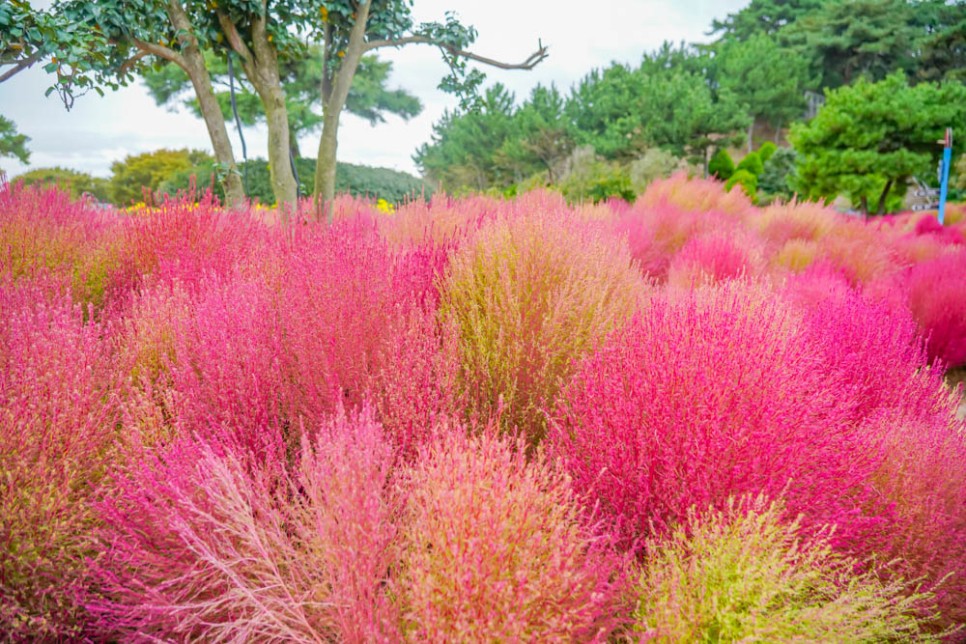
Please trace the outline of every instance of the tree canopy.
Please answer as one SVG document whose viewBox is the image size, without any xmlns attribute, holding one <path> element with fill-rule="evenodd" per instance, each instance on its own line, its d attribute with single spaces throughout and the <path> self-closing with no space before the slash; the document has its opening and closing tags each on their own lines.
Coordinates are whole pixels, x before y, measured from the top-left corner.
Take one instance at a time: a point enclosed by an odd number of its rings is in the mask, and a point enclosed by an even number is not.
<svg viewBox="0 0 966 644">
<path fill-rule="evenodd" d="M 796 187 L 807 198 L 830 198 L 844 192 L 866 213 L 884 213 L 890 194 L 904 194 L 908 178 L 933 174 L 941 149 L 937 144 L 946 127 L 966 128 L 966 86 L 958 83 L 910 85 L 903 73 L 897 72 L 876 83 L 862 79 L 850 86 L 829 91 L 825 105 L 813 120 L 794 125 L 790 138 L 801 158 Z"/>
</svg>

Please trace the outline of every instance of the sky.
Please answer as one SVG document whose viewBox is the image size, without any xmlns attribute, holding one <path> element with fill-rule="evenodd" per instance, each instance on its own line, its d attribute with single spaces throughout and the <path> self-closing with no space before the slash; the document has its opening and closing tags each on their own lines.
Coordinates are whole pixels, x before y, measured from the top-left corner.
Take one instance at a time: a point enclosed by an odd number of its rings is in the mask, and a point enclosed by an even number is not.
<svg viewBox="0 0 966 644">
<path fill-rule="evenodd" d="M 522 102 L 536 84 L 554 84 L 565 93 L 594 68 L 604 67 L 615 61 L 634 64 L 665 41 L 707 42 L 710 23 L 746 6 L 749 0 L 599 0 L 592 2 L 569 0 L 415 0 L 413 10 L 416 22 L 442 19 L 446 11 L 454 11 L 463 22 L 476 27 L 479 33 L 473 52 L 508 62 L 521 62 L 537 49 L 538 40 L 549 47 L 549 57 L 532 71 L 506 71 L 483 67 L 489 83 L 502 82 Z M 92 92 L 78 99 L 68 113 L 56 94 L 43 96 L 51 81 L 39 64 L 0 85 L 0 114 L 14 121 L 19 131 L 29 137 L 30 166 L 24 166 L 14 159 L 0 157 L 0 166 L 11 178 L 31 168 L 61 166 L 108 178 L 111 163 L 128 155 L 164 148 L 190 148 L 211 151 L 204 123 L 182 108 L 157 107 L 140 82 L 101 98 Z M 418 45 L 380 51 L 380 56 L 394 63 L 390 86 L 404 88 L 420 98 L 424 107 L 421 115 L 408 121 L 393 116 L 375 127 L 352 115 L 343 114 L 339 137 L 339 161 L 389 168 L 419 174 L 412 156 L 419 146 L 431 140 L 432 127 L 446 109 L 454 109 L 457 99 L 436 89 L 447 70 L 435 48 Z M 267 133 L 263 125 L 244 128 L 249 157 L 266 156 Z M 315 156 L 319 137 L 316 132 L 299 140 L 303 156 Z M 237 130 L 229 126 L 237 159 L 242 157 Z"/>
</svg>

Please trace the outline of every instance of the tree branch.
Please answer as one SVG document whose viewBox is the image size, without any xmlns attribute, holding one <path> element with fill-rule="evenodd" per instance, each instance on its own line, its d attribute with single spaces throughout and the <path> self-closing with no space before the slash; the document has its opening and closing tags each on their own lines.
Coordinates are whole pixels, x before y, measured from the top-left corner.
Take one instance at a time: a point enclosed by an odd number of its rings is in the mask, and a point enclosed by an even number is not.
<svg viewBox="0 0 966 644">
<path fill-rule="evenodd" d="M 148 52 L 144 50 L 140 51 L 134 56 L 127 60 L 121 65 L 119 69 L 122 74 L 126 74 L 142 59 L 151 54 Z"/>
<path fill-rule="evenodd" d="M 538 41 L 538 49 L 521 63 L 507 63 L 479 55 L 469 51 L 460 49 L 425 36 L 414 35 L 395 39 L 370 41 L 366 44 L 365 51 L 369 51 L 380 48 L 389 47 L 399 47 L 411 44 L 425 44 L 439 47 L 451 55 L 471 60 L 497 68 L 509 70 L 530 70 L 548 57 L 548 48 Z"/>
<path fill-rule="evenodd" d="M 40 60 L 41 56 L 39 52 L 35 52 L 34 54 L 15 63 L 12 68 L 0 75 L 0 83 L 1 83 L 11 78 L 20 72 L 30 67 Z"/>
<path fill-rule="evenodd" d="M 247 46 L 238 31 L 236 26 L 223 11 L 219 10 L 217 12 L 219 23 L 231 47 L 242 59 L 243 66 L 246 66 L 246 73 L 249 73 L 249 67 L 253 65 L 254 61 L 254 57 L 251 51 Z"/>
<path fill-rule="evenodd" d="M 186 71 L 188 70 L 186 61 L 180 53 L 166 46 L 136 39 L 132 39 L 134 44 L 144 55 L 154 55 L 174 63 Z M 139 54 L 136 57 L 143 55 Z"/>
</svg>

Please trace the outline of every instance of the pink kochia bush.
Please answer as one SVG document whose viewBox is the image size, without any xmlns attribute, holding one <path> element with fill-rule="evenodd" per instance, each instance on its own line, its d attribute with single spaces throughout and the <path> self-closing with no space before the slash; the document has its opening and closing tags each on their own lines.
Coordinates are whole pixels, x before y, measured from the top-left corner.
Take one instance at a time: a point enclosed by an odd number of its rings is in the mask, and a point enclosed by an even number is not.
<svg viewBox="0 0 966 644">
<path fill-rule="evenodd" d="M 196 439 L 180 441 L 118 476 L 118 495 L 98 506 L 105 522 L 100 535 L 106 553 L 95 569 L 99 592 L 87 605 L 103 634 L 126 639 L 181 639 L 316 642 L 326 640 L 371 641 L 394 640 L 397 620 L 384 588 L 393 556 L 395 504 L 387 489 L 392 452 L 370 410 L 365 408 L 358 414 L 339 413 L 302 441 L 297 465 L 289 475 L 263 465 L 253 467 L 247 455 Z"/>
<path fill-rule="evenodd" d="M 966 431 L 955 413 L 961 401 L 944 386 L 942 369 L 963 361 L 965 219 L 952 207 L 942 228 L 930 213 L 861 222 L 810 203 L 755 209 L 741 192 L 680 176 L 655 184 L 636 202 L 572 206 L 544 191 L 514 199 L 437 197 L 382 215 L 361 199 L 338 199 L 333 225 L 223 209 L 212 199 L 120 212 L 70 202 L 60 193 L 0 186 L 0 640 L 137 640 L 582 640 L 690 633 L 691 609 L 659 582 L 691 584 L 718 554 L 761 552 L 760 562 L 790 563 L 779 580 L 817 579 L 812 559 L 788 557 L 793 541 L 836 559 L 831 590 L 804 604 L 824 611 L 848 568 L 874 592 L 917 619 L 928 616 L 919 594 L 929 594 L 941 614 L 929 634 L 966 622 Z M 677 623 L 637 616 L 644 632 L 627 633 L 639 597 L 666 598 Z M 794 602 L 764 610 L 751 632 L 781 634 L 779 615 L 794 618 Z M 730 499 L 764 499 L 770 506 L 732 508 Z M 761 535 L 778 536 L 776 549 L 756 549 Z M 655 583 L 635 584 L 639 566 Z"/>
<path fill-rule="evenodd" d="M 62 282 L 11 284 L 0 279 L 0 632 L 14 640 L 35 638 L 68 639 L 84 636 L 84 612 L 77 599 L 87 584 L 86 558 L 97 556 L 91 533 L 99 521 L 91 505 L 105 493 L 105 472 L 110 462 L 117 418 L 110 387 L 111 375 L 101 324 L 85 323 L 82 308 L 73 304 Z"/>
<path fill-rule="evenodd" d="M 618 333 L 581 367 L 560 405 L 560 420 L 551 434 L 551 450 L 562 456 L 579 490 L 598 500 L 627 545 L 637 545 L 685 520 L 690 507 L 719 507 L 729 496 L 763 492 L 774 498 L 783 498 L 790 514 L 800 515 L 805 534 L 824 525 L 836 526 L 829 544 L 861 561 L 876 554 L 902 558 L 905 564 L 894 569 L 937 589 L 945 613 L 959 614 L 964 593 L 942 591 L 949 571 L 958 579 L 966 568 L 963 544 L 966 510 L 963 506 L 966 446 L 961 425 L 954 420 L 955 405 L 943 386 L 940 374 L 928 368 L 911 319 L 868 302 L 846 288 L 836 299 L 813 303 L 803 311 L 790 298 L 764 288 L 732 287 L 657 298 L 627 329 Z M 924 526 L 921 508 L 934 508 Z"/>
<path fill-rule="evenodd" d="M 408 495 L 402 533 L 404 552 L 400 589 L 406 638 L 412 641 L 604 641 L 616 625 L 621 561 L 611 551 L 608 537 L 599 534 L 581 510 L 567 477 L 542 457 L 527 463 L 523 441 L 497 438 L 491 430 L 474 439 L 458 429 L 443 437 L 414 465 L 407 479 Z"/>
<path fill-rule="evenodd" d="M 908 305 L 926 337 L 927 347 L 931 358 L 940 360 L 946 367 L 966 366 L 966 246 L 959 246 L 956 250 L 952 250 L 933 259 L 925 261 L 912 267 L 907 277 Z"/>
<path fill-rule="evenodd" d="M 690 507 L 719 504 L 734 494 L 765 492 L 775 497 L 786 496 L 790 512 L 804 512 L 806 524 L 836 523 L 838 543 L 859 543 L 886 518 L 859 514 L 854 508 L 874 498 L 866 482 L 881 458 L 854 429 L 851 401 L 824 375 L 823 356 L 804 343 L 794 312 L 765 289 L 744 285 L 659 297 L 624 330 L 617 334 L 579 369 L 560 406 L 560 420 L 552 434 L 552 451 L 563 457 L 579 491 L 592 494 L 629 544 L 655 530 L 659 533 L 685 518 Z"/>
</svg>

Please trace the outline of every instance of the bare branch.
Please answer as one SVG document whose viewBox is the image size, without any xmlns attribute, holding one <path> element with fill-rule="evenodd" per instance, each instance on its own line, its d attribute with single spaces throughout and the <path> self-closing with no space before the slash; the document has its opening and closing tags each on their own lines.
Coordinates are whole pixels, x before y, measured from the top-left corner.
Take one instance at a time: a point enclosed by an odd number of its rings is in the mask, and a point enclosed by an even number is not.
<svg viewBox="0 0 966 644">
<path fill-rule="evenodd" d="M 509 70 L 530 70 L 548 57 L 548 48 L 538 41 L 538 49 L 521 63 L 508 63 L 482 56 L 466 50 L 459 49 L 440 41 L 422 35 L 414 35 L 395 39 L 369 41 L 366 45 L 365 51 L 388 47 L 399 47 L 411 44 L 425 44 L 438 47 L 453 56 L 464 58 L 494 67 Z"/>
<path fill-rule="evenodd" d="M 150 53 L 142 50 L 137 53 L 137 54 L 126 61 L 120 66 L 120 73 L 125 74 L 129 72 L 136 64 L 146 56 L 150 55 Z"/>
<path fill-rule="evenodd" d="M 35 52 L 34 54 L 17 62 L 9 69 L 1 74 L 0 75 L 0 83 L 1 83 L 11 78 L 20 72 L 30 67 L 40 60 L 41 56 L 39 52 Z"/>
</svg>

